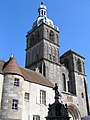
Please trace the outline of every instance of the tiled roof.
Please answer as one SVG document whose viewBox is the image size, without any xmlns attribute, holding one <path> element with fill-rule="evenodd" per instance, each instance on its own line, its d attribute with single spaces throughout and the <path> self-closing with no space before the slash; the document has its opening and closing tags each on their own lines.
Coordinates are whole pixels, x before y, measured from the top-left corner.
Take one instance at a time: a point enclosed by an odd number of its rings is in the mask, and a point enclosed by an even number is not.
<svg viewBox="0 0 90 120">
<path fill-rule="evenodd" d="M 22 73 L 25 78 L 25 80 L 29 81 L 43 85 L 51 87 L 55 86 L 47 79 L 47 78 L 42 75 L 40 75 L 42 74 L 35 71 L 24 68 L 20 68 Z"/>
<path fill-rule="evenodd" d="M 10 56 L 10 59 L 6 62 L 5 62 L 1 60 L 0 61 L 0 73 L 4 73 L 2 74 L 7 73 L 18 74 L 24 77 L 25 80 L 28 81 L 38 84 L 45 85 L 43 86 L 53 87 L 54 86 L 49 80 L 39 73 L 35 71 L 20 67 L 17 65 L 15 58 L 11 58 Z"/>
<path fill-rule="evenodd" d="M 6 63 L 2 60 L 0 60 L 0 73 L 3 73 L 2 69 L 4 64 Z"/>
<path fill-rule="evenodd" d="M 20 71 L 19 67 L 16 62 L 15 58 L 11 58 L 4 64 L 3 68 L 3 72 L 6 73 L 13 73 L 22 75 L 21 71 Z"/>
</svg>

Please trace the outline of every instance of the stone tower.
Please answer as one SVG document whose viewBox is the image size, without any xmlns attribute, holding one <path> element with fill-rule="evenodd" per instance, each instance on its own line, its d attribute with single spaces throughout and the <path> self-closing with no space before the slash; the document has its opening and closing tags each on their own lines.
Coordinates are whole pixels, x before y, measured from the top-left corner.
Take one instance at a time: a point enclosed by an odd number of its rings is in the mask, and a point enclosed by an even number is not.
<svg viewBox="0 0 90 120">
<path fill-rule="evenodd" d="M 27 37 L 26 46 L 26 63 L 25 67 L 33 70 L 38 69 L 41 74 L 50 80 L 53 84 L 57 83 L 59 92 L 61 92 L 62 97 L 61 101 L 62 101 L 65 103 L 67 103 L 68 109 L 70 116 L 72 119 L 70 120 L 80 120 L 80 117 L 88 114 L 89 113 L 88 96 L 87 86 L 85 70 L 84 63 L 84 57 L 75 52 L 70 50 L 66 52 L 61 56 L 59 56 L 59 35 L 59 31 L 58 27 L 55 26 L 52 20 L 50 20 L 47 16 L 47 10 L 46 6 L 42 3 L 41 4 L 39 7 L 38 12 L 39 14 L 37 20 L 34 22 L 31 30 L 27 32 L 26 39 Z"/>
<path fill-rule="evenodd" d="M 39 69 L 40 73 L 49 79 L 55 81 L 56 77 L 56 75 L 55 77 L 57 70 L 55 73 L 55 69 L 56 70 L 59 65 L 60 67 L 59 60 L 59 44 L 58 37 L 59 31 L 58 27 L 55 26 L 52 20 L 50 20 L 47 16 L 47 10 L 46 6 L 42 3 L 41 4 L 39 7 L 38 12 L 39 14 L 37 19 L 33 24 L 32 29 L 29 31 L 28 32 L 26 36 L 27 40 L 26 43 L 27 41 L 26 52 L 26 68 L 29 68 L 35 70 L 37 68 Z M 51 75 L 53 74 L 54 76 Z M 56 81 L 57 83 L 57 80 Z"/>
<path fill-rule="evenodd" d="M 1 75 L 3 75 L 3 79 L 2 80 L 0 76 L 1 81 L 0 84 L 1 85 L 0 90 L 1 93 L 0 93 L 1 97 L 0 104 L 1 105 L 0 108 L 0 120 L 22 120 L 23 110 L 23 95 L 24 97 L 23 90 L 23 85 L 24 81 L 23 76 L 19 67 L 16 62 L 15 58 L 12 56 L 14 55 L 12 55 L 9 60 L 5 63 L 5 61 L 2 67 L 3 74 Z M 2 93 L 2 96 L 1 94 Z"/>
<path fill-rule="evenodd" d="M 84 60 L 85 58 L 82 56 L 70 50 L 68 51 L 64 54 L 62 55 L 60 59 L 61 63 L 63 63 L 69 70 L 69 74 L 68 89 L 69 87 L 68 91 L 74 95 L 77 95 L 80 101 L 82 96 L 83 99 L 84 97 L 85 102 L 84 105 L 86 102 L 87 110 L 88 115 L 89 113 L 89 106 L 88 102 L 89 104 L 88 97 L 87 84 L 85 71 Z"/>
</svg>

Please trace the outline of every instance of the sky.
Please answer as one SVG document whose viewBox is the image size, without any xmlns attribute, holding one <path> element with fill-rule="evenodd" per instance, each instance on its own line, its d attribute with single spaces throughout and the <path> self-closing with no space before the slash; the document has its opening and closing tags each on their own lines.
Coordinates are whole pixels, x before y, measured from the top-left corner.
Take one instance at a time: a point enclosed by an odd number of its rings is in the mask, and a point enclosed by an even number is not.
<svg viewBox="0 0 90 120">
<path fill-rule="evenodd" d="M 38 9 L 41 2 L 43 1 L 44 3 L 47 7 L 47 15 L 52 21 L 53 19 L 54 24 L 59 27 L 60 32 L 59 36 L 60 46 L 60 55 L 61 55 L 65 52 L 71 49 L 72 50 L 85 57 L 85 66 L 87 78 L 89 94 L 90 97 L 90 66 L 89 68 L 90 60 L 90 52 L 89 54 L 90 48 L 90 4 L 90 0 L 0 0 L 0 59 L 7 61 L 12 53 L 15 57 L 18 64 L 19 65 L 24 67 L 25 65 L 25 58 L 26 38 L 26 34 L 32 27 L 33 22 L 37 19 L 38 15 Z"/>
</svg>

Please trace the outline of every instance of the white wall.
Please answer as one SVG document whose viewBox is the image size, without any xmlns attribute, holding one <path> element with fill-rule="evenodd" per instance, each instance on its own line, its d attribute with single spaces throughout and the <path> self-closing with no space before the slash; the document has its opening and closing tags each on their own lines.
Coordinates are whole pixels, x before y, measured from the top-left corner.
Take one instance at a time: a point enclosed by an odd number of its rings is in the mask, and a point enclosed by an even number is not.
<svg viewBox="0 0 90 120">
<path fill-rule="evenodd" d="M 54 101 L 54 91 L 52 90 L 53 89 L 45 86 L 43 86 L 38 84 L 32 83 L 25 81 L 24 84 L 24 92 L 29 92 L 30 96 L 30 97 L 29 101 L 28 101 L 24 99 L 24 103 L 23 116 L 23 120 L 33 120 L 33 115 L 39 115 L 41 120 L 46 119 L 43 117 L 46 117 L 48 113 L 48 106 L 49 102 L 51 105 Z M 40 90 L 42 90 L 46 91 L 46 105 L 40 104 Z"/>
</svg>

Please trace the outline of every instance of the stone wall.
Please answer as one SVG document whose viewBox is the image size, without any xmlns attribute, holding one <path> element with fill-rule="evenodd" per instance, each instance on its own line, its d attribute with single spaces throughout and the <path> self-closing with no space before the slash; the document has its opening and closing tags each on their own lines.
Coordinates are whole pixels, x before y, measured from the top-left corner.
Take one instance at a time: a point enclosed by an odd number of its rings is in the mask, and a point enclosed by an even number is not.
<svg viewBox="0 0 90 120">
<path fill-rule="evenodd" d="M 3 120 L 8 119 L 8 120 L 12 119 L 15 120 L 13 119 L 17 120 L 19 119 L 21 120 L 22 118 L 23 101 L 23 79 L 22 77 L 18 75 L 15 75 L 11 74 L 13 75 L 7 74 L 6 73 L 4 77 L 3 90 L 2 98 L 1 113 L 1 117 Z M 16 110 L 17 109 L 12 109 L 12 107 L 13 99 L 19 100 L 18 101 L 18 109 Z M 19 79 L 19 86 L 14 86 L 14 82 L 15 78 Z"/>
<path fill-rule="evenodd" d="M 3 86 L 3 82 L 4 78 L 3 74 L 0 74 L 0 112 L 1 110 L 1 104 L 2 96 Z"/>
</svg>

